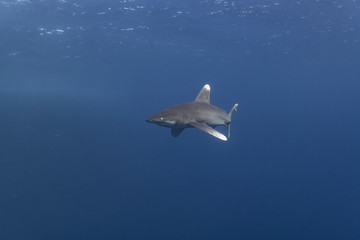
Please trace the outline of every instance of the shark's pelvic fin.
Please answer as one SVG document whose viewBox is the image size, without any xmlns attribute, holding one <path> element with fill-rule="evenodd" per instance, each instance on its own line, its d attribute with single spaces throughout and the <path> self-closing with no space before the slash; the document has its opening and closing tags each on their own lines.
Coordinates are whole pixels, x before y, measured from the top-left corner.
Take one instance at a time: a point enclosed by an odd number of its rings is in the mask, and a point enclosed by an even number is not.
<svg viewBox="0 0 360 240">
<path fill-rule="evenodd" d="M 172 128 L 171 131 L 172 136 L 174 137 L 178 137 L 180 134 L 184 129 L 185 128 Z"/>
<path fill-rule="evenodd" d="M 230 138 L 230 128 L 231 118 L 234 111 L 237 111 L 238 104 L 236 104 L 238 103 L 234 104 L 233 108 L 231 109 L 228 115 L 230 120 L 229 124 L 227 125 L 228 131 L 228 138 Z"/>
<path fill-rule="evenodd" d="M 207 125 L 203 123 L 195 122 L 191 122 L 188 124 L 203 131 L 221 140 L 226 141 L 227 141 L 227 137 L 223 135 L 223 134 L 219 132 Z"/>
<path fill-rule="evenodd" d="M 210 105 L 210 88 L 209 84 L 206 84 L 201 90 L 197 97 L 195 101 L 198 102 L 209 103 Z"/>
</svg>

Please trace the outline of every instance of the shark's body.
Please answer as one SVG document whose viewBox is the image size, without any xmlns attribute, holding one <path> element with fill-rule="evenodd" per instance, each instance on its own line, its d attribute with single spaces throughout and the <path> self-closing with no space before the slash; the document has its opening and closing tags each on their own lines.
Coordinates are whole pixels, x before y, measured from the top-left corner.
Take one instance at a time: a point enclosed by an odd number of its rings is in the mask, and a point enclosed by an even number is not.
<svg viewBox="0 0 360 240">
<path fill-rule="evenodd" d="M 238 105 L 236 103 L 228 114 L 223 110 L 215 106 L 210 103 L 210 87 L 207 83 L 202 89 L 194 102 L 185 103 L 173 106 L 153 115 L 145 120 L 148 122 L 158 124 L 158 125 L 171 128 L 171 132 L 172 136 L 177 137 L 185 128 L 194 127 L 206 132 L 224 141 L 228 140 L 226 136 L 212 128 L 221 125 L 228 127 L 228 137 L 230 137 L 230 127 L 231 117 Z"/>
</svg>

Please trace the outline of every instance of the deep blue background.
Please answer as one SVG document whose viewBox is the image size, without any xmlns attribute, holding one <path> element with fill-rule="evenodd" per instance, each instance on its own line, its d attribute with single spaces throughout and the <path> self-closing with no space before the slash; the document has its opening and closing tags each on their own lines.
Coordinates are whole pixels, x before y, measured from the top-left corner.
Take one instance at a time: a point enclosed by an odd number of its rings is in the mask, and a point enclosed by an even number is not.
<svg viewBox="0 0 360 240">
<path fill-rule="evenodd" d="M 61 1 L 0 1 L 0 240 L 25 239 L 351 239 L 360 240 L 360 110 L 360 4 L 357 0 L 335 1 L 268 1 L 262 0 L 218 1 L 96 1 Z M 178 139 L 171 137 L 169 129 L 147 124 L 143 119 L 168 106 L 193 100 L 206 82 L 212 87 L 212 103 L 228 111 L 238 101 L 239 107 L 233 118 L 231 140 L 223 142 L 195 129 L 185 130 Z"/>
</svg>

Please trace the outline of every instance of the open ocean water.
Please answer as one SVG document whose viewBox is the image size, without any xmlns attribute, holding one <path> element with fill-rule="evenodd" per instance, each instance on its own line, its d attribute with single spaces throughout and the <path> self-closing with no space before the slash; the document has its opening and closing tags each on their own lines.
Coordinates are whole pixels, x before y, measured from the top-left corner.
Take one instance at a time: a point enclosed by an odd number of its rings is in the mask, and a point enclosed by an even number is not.
<svg viewBox="0 0 360 240">
<path fill-rule="evenodd" d="M 360 1 L 356 0 L 181 0 L 0 0 L 0 240 L 79 239 L 189 239 L 296 240 L 308 239 L 360 240 Z M 177 138 L 171 137 L 170 130 L 144 122 L 147 117 L 169 106 L 193 100 L 205 83 L 211 84 L 211 102 L 228 112 L 236 101 L 240 104 L 232 119 L 231 138 L 226 143 L 196 129 L 187 129 Z M 226 133 L 226 129 L 219 126 L 218 131 Z"/>
</svg>

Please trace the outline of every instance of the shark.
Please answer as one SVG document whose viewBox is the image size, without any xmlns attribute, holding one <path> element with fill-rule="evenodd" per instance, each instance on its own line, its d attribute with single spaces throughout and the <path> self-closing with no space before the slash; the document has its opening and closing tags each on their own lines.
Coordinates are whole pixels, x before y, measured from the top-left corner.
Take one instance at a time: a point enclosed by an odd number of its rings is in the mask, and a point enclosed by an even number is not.
<svg viewBox="0 0 360 240">
<path fill-rule="evenodd" d="M 232 116 L 235 110 L 236 112 L 238 105 L 236 102 L 229 113 L 211 104 L 210 99 L 210 84 L 205 84 L 193 102 L 184 103 L 167 108 L 147 118 L 146 121 L 161 126 L 171 128 L 171 133 L 173 137 L 178 137 L 185 128 L 196 128 L 209 134 L 221 140 L 226 141 L 230 138 L 230 125 Z M 216 126 L 223 126 L 227 127 L 228 131 L 227 137 L 220 132 L 214 129 Z"/>
</svg>

